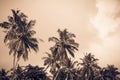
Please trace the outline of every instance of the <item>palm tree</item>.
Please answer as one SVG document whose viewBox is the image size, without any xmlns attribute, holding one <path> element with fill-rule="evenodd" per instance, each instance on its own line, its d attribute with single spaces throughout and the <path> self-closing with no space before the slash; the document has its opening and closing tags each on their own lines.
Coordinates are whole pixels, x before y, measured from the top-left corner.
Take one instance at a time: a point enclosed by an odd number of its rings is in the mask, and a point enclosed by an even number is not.
<svg viewBox="0 0 120 80">
<path fill-rule="evenodd" d="M 62 31 L 59 29 L 58 28 L 59 38 L 55 37 L 51 37 L 50 36 L 49 41 L 51 41 L 55 42 L 55 45 L 52 47 L 50 49 L 53 55 L 55 55 L 55 58 L 60 61 L 62 62 L 63 61 L 67 59 L 68 59 L 68 55 L 67 52 L 69 52 L 69 53 L 73 58 L 74 56 L 75 49 L 76 50 L 78 50 L 78 42 L 77 44 L 73 38 L 76 36 L 72 33 L 70 33 L 66 30 L 68 29 L 65 29 Z"/>
<path fill-rule="evenodd" d="M 47 52 L 45 53 L 49 56 L 47 57 L 43 57 L 44 61 L 44 66 L 47 66 L 45 70 L 46 71 L 50 66 L 50 72 L 54 75 L 58 68 L 59 70 L 60 66 L 58 60 L 57 62 L 53 54 L 47 53 Z"/>
<path fill-rule="evenodd" d="M 100 73 L 100 77 L 98 78 L 101 78 L 103 80 L 108 80 L 106 79 L 111 80 L 119 80 L 119 77 L 118 76 L 120 73 L 118 70 L 118 68 L 117 68 L 113 65 L 109 65 L 105 68 L 101 69 Z"/>
<path fill-rule="evenodd" d="M 65 68 L 63 68 L 64 64 L 65 61 L 66 63 L 68 59 L 69 60 L 68 56 L 68 52 L 72 57 L 74 57 L 74 53 L 77 49 L 78 51 L 78 42 L 77 44 L 73 38 L 76 37 L 73 33 L 70 33 L 66 30 L 68 29 L 65 29 L 62 31 L 59 29 L 58 28 L 59 38 L 55 37 L 51 37 L 50 36 L 49 41 L 51 41 L 55 42 L 55 45 L 54 46 L 50 48 L 52 54 L 51 55 L 51 62 L 55 62 L 55 66 L 59 66 L 58 67 L 58 68 L 55 72 L 54 70 L 55 75 L 54 73 L 53 78 L 54 80 L 58 80 L 58 75 L 62 73 L 67 73 L 63 71 Z M 59 77 L 59 80 L 62 78 L 64 77 Z M 45 59 L 48 60 L 48 58 Z M 50 58 L 49 61 L 50 63 Z M 56 64 L 57 62 L 57 65 Z"/>
<path fill-rule="evenodd" d="M 75 65 L 77 62 L 78 61 L 73 61 L 70 59 L 67 60 L 67 61 L 63 63 L 64 66 L 57 71 L 55 77 L 54 75 L 53 80 L 78 80 L 78 76 L 77 71 L 75 67 Z"/>
<path fill-rule="evenodd" d="M 99 72 L 100 67 L 98 66 L 96 61 L 98 61 L 98 59 L 94 58 L 94 54 L 93 56 L 91 53 L 87 54 L 86 54 L 82 60 L 81 58 L 82 62 L 81 65 L 83 66 L 81 71 L 83 72 L 81 72 L 82 76 L 81 75 L 82 80 L 93 80 L 95 76 L 95 74 L 98 70 Z"/>
<path fill-rule="evenodd" d="M 4 41 L 8 46 L 9 50 L 10 49 L 9 53 L 10 55 L 13 54 L 14 58 L 13 63 L 13 67 L 16 67 L 17 66 L 17 62 L 18 62 L 21 56 L 22 56 L 24 60 L 27 60 L 28 58 L 28 53 L 32 48 L 36 53 L 38 50 L 38 43 L 37 39 L 32 36 L 36 33 L 33 29 L 32 31 L 32 26 L 36 25 L 35 24 L 35 21 L 34 20 L 30 20 L 28 23 L 27 18 L 27 16 L 23 13 L 19 11 L 21 10 L 14 11 L 16 10 L 12 10 L 13 16 L 9 16 L 8 18 L 8 22 L 4 22 L 0 24 L 3 28 L 7 28 L 6 35 L 4 39 Z M 16 59 L 17 57 L 17 61 Z"/>
<path fill-rule="evenodd" d="M 8 78 L 7 73 L 5 70 L 6 69 L 1 69 L 3 70 L 0 70 L 0 80 L 9 80 L 9 76 Z"/>
</svg>

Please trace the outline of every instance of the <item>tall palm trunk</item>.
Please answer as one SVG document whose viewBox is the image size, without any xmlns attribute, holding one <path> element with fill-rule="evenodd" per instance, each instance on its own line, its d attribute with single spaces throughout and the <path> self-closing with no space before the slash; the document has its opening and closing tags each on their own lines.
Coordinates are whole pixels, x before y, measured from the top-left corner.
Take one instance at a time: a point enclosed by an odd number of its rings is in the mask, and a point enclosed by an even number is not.
<svg viewBox="0 0 120 80">
<path fill-rule="evenodd" d="M 16 56 L 14 54 L 13 61 L 13 70 L 17 69 L 16 68 Z"/>
<path fill-rule="evenodd" d="M 16 57 L 14 55 L 13 60 L 13 70 L 15 67 L 15 59 Z"/>
<path fill-rule="evenodd" d="M 15 59 L 18 57 L 16 55 L 17 51 L 15 51 L 13 55 L 14 55 L 13 60 L 13 70 L 15 70 L 17 66 L 19 60 Z"/>
<path fill-rule="evenodd" d="M 17 66 L 16 55 L 15 56 L 16 52 L 15 50 L 13 60 L 13 73 L 12 80 L 15 80 L 15 71 Z"/>
<path fill-rule="evenodd" d="M 16 56 L 14 54 L 13 61 L 13 75 L 11 79 L 14 80 L 15 79 L 15 75 L 16 63 Z"/>
</svg>

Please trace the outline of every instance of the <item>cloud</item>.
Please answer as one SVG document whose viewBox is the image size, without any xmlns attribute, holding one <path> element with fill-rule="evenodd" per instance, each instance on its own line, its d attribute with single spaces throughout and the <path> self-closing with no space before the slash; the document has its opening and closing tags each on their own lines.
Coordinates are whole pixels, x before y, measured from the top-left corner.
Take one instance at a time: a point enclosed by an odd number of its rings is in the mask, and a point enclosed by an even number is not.
<svg viewBox="0 0 120 80">
<path fill-rule="evenodd" d="M 91 23 L 93 24 L 95 29 L 97 30 L 102 43 L 94 43 L 90 46 L 90 50 L 91 50 L 96 53 L 97 53 L 97 56 L 99 56 L 101 60 L 101 65 L 105 65 L 109 63 L 110 64 L 115 64 L 117 67 L 119 62 L 119 58 L 118 56 L 120 51 L 119 49 L 120 45 L 119 40 L 120 42 L 120 36 L 119 38 L 120 34 L 119 35 L 120 31 L 120 7 L 119 9 L 120 5 L 120 0 L 97 0 L 96 6 L 98 10 L 98 11 L 95 17 L 91 19 Z"/>
<path fill-rule="evenodd" d="M 120 22 L 120 20 L 119 22 L 117 17 L 116 21 L 114 18 L 119 15 L 115 15 L 118 14 L 118 9 L 120 8 L 116 9 L 118 7 L 118 3 L 116 2 L 120 2 L 120 1 L 116 0 L 108 0 L 110 1 L 106 0 L 97 0 L 96 8 L 97 7 L 98 8 L 98 12 L 96 16 L 95 16 L 93 20 L 91 20 L 94 25 L 94 26 L 99 32 L 99 36 L 102 37 L 106 37 L 109 33 L 110 32 L 114 32 L 116 28 L 117 26 L 118 28 L 118 26 Z"/>
</svg>

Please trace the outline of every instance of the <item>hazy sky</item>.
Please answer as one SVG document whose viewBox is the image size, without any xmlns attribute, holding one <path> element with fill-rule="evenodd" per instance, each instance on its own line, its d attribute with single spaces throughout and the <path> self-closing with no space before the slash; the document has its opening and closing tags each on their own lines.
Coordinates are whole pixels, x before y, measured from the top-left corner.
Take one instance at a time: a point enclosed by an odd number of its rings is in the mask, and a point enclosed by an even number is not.
<svg viewBox="0 0 120 80">
<path fill-rule="evenodd" d="M 29 56 L 29 60 L 25 62 L 21 59 L 19 63 L 21 64 L 19 65 L 24 65 L 29 64 L 38 65 L 42 66 L 43 62 L 41 59 L 44 55 L 45 57 L 44 52 L 49 51 L 50 46 L 54 46 L 49 41 L 48 43 L 48 38 L 53 36 L 57 36 L 57 29 L 59 28 L 63 30 L 63 29 L 67 28 L 67 30 L 76 34 L 76 40 L 79 44 L 79 50 L 76 54 L 76 59 L 78 59 L 84 55 L 84 53 L 89 52 L 93 53 L 99 60 L 99 65 L 104 66 L 108 64 L 113 64 L 118 67 L 120 67 L 120 57 L 119 59 L 120 51 L 120 14 L 120 0 L 0 0 L 0 22 L 7 20 L 7 16 L 12 14 L 11 13 L 10 9 L 19 9 L 23 12 L 30 18 L 27 19 L 34 19 L 37 21 L 35 26 L 34 27 L 37 33 L 36 35 L 38 38 L 42 38 L 44 40 L 44 44 L 43 42 L 39 42 L 39 52 L 36 54 L 32 54 L 36 52 L 31 52 Z M 9 50 L 5 44 L 3 43 L 4 35 L 4 29 L 0 29 L 0 67 L 8 68 L 12 67 L 13 57 L 8 55 Z"/>
</svg>

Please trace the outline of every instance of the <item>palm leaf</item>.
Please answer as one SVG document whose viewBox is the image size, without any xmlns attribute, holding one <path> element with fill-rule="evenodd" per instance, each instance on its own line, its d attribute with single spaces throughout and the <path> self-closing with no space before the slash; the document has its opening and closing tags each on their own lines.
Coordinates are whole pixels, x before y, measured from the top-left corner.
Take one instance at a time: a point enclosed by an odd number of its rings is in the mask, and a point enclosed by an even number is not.
<svg viewBox="0 0 120 80">
<path fill-rule="evenodd" d="M 68 48 L 67 49 L 68 51 L 73 58 L 74 56 L 74 54 L 72 50 Z"/>
<path fill-rule="evenodd" d="M 50 41 L 52 41 L 57 43 L 58 41 L 59 43 L 59 39 L 55 37 L 51 37 L 47 40 Z"/>
<path fill-rule="evenodd" d="M 36 21 L 34 20 L 30 20 L 27 25 L 27 29 L 29 30 L 35 25 Z"/>
<path fill-rule="evenodd" d="M 0 23 L 0 25 L 2 28 L 9 29 L 10 27 L 10 23 L 6 22 L 2 22 L 4 23 Z"/>
</svg>

